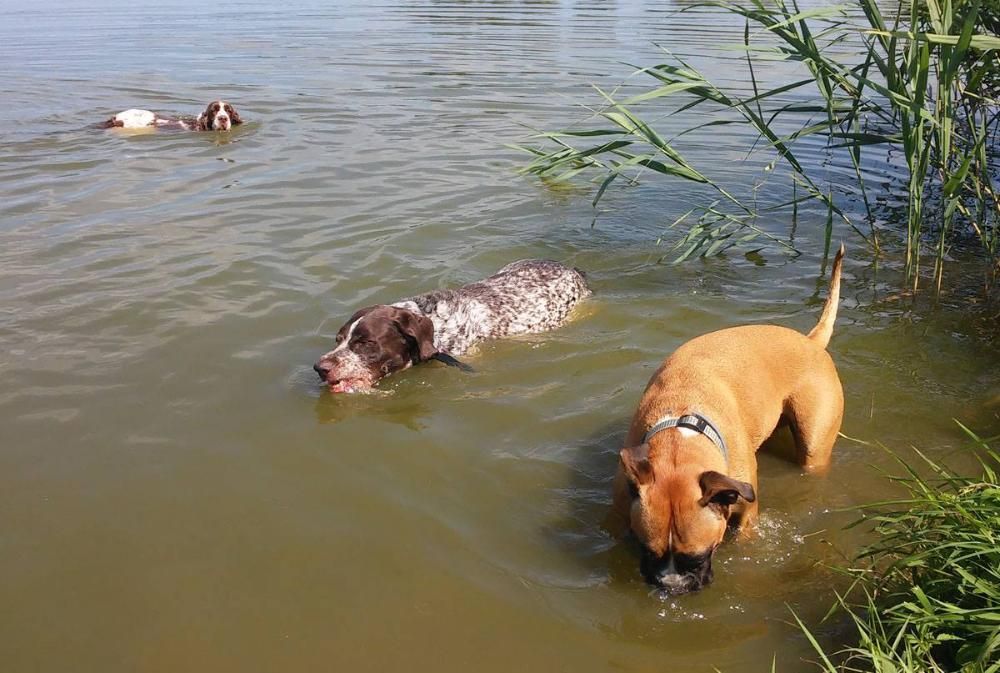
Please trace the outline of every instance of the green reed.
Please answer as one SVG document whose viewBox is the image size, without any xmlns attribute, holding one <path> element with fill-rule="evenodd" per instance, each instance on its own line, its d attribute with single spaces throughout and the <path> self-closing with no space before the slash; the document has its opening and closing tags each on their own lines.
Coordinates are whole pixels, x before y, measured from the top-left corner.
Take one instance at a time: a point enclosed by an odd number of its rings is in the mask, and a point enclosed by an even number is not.
<svg viewBox="0 0 1000 673">
<path fill-rule="evenodd" d="M 834 215 L 844 221 L 878 251 L 880 243 L 861 167 L 862 154 L 871 147 L 901 147 L 907 165 L 906 268 L 915 287 L 920 276 L 922 252 L 934 252 L 933 275 L 939 286 L 949 248 L 959 234 L 973 233 L 993 258 L 1000 252 L 1000 202 L 993 159 L 1000 137 L 997 91 L 999 37 L 981 32 L 982 21 L 995 21 L 1000 13 L 996 0 L 988 0 L 985 13 L 979 0 L 920 0 L 900 5 L 888 22 L 875 0 L 854 0 L 853 15 L 845 5 L 801 10 L 795 0 L 750 0 L 741 4 L 720 0 L 701 4 L 741 15 L 745 22 L 743 45 L 753 95 L 742 97 L 726 92 L 684 61 L 668 53 L 668 62 L 637 69 L 635 73 L 656 80 L 649 90 L 626 98 L 598 89 L 603 104 L 593 109 L 594 128 L 537 133 L 541 145 L 519 147 L 535 156 L 522 171 L 558 182 L 595 169 L 601 177 L 593 202 L 595 207 L 611 184 L 620 178 L 633 183 L 645 172 L 702 184 L 717 193 L 717 199 L 688 213 L 673 224 L 688 227 L 678 244 L 679 258 L 712 254 L 763 235 L 787 248 L 792 246 L 767 234 L 754 223 L 758 217 L 792 208 L 794 216 L 803 201 L 819 200 L 830 213 L 826 234 L 827 248 Z M 688 161 L 675 146 L 682 135 L 725 123 L 749 125 L 757 135 L 747 153 L 765 149 L 773 153 L 765 170 L 785 165 L 795 185 L 791 201 L 763 208 L 747 201 Z M 796 141 L 816 133 L 826 137 L 831 148 L 842 148 L 850 153 L 869 225 L 863 232 L 842 209 L 834 186 L 822 184 L 817 168 L 798 155 Z M 723 116 L 691 127 L 668 141 L 636 110 L 646 102 L 666 98 L 680 99 L 672 115 L 700 106 Z M 767 90 L 759 89 L 757 72 L 761 58 L 801 63 L 803 77 Z M 780 96 L 790 96 L 802 102 L 780 104 Z"/>
<path fill-rule="evenodd" d="M 906 476 L 894 479 L 904 487 L 908 495 L 902 499 L 865 506 L 860 524 L 873 524 L 879 540 L 862 550 L 857 560 L 860 567 L 847 571 L 857 579 L 854 588 L 837 601 L 853 623 L 857 644 L 835 653 L 826 653 L 800 620 L 799 624 L 820 656 L 820 667 L 828 673 L 858 671 L 886 673 L 963 671 L 969 673 L 997 673 L 1000 669 L 1000 483 L 996 470 L 1000 457 L 986 443 L 970 433 L 982 454 L 982 474 L 975 478 L 965 478 L 919 453 L 920 471 L 900 460 Z"/>
</svg>

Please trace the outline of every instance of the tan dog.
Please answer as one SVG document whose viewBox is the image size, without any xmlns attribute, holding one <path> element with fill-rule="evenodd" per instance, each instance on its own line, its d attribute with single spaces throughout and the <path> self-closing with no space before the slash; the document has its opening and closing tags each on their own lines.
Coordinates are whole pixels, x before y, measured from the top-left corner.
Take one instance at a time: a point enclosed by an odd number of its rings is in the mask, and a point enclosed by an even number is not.
<svg viewBox="0 0 1000 673">
<path fill-rule="evenodd" d="M 839 299 L 840 276 L 844 250 L 842 245 L 833 264 L 828 298 L 817 326 L 807 336 L 784 327 L 769 325 L 743 326 L 712 332 L 685 343 L 666 359 L 650 380 L 632 421 L 615 480 L 610 525 L 615 533 L 632 532 L 642 546 L 641 571 L 646 580 L 675 594 L 700 589 L 712 579 L 711 558 L 729 527 L 748 529 L 757 519 L 757 450 L 780 425 L 791 426 L 798 462 L 810 472 L 826 468 L 843 415 L 843 390 L 833 361 L 825 349 L 832 335 Z"/>
</svg>

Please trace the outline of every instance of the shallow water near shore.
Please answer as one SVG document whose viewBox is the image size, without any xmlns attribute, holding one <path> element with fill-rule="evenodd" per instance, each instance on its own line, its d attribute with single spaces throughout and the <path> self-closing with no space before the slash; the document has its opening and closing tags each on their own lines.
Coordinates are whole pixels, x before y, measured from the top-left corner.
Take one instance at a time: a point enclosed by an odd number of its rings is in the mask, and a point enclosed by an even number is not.
<svg viewBox="0 0 1000 673">
<path fill-rule="evenodd" d="M 738 55 L 715 48 L 742 35 L 739 21 L 677 2 L 489 2 L 181 3 L 1 3 L 0 73 L 0 406 L 0 660 L 9 671 L 534 670 L 608 671 L 713 670 L 811 670 L 809 644 L 792 624 L 791 610 L 815 625 L 843 582 L 828 566 L 850 556 L 862 537 L 846 508 L 894 494 L 876 468 L 895 469 L 879 443 L 902 451 L 916 445 L 934 459 L 969 465 L 956 417 L 985 436 L 998 432 L 996 346 L 956 311 L 901 297 L 892 259 L 878 266 L 847 229 L 835 234 L 849 243 L 839 320 L 830 347 L 846 389 L 846 417 L 830 474 L 816 478 L 771 455 L 761 457 L 761 525 L 757 538 L 725 544 L 717 553 L 715 583 L 699 594 L 665 599 L 640 581 L 636 552 L 602 531 L 618 450 L 635 404 L 655 366 L 677 345 L 702 332 L 737 324 L 772 322 L 806 331 L 814 325 L 827 290 L 821 235 L 825 213 L 802 208 L 797 234 L 782 220 L 766 226 L 806 251 L 794 258 L 772 249 L 669 266 L 656 242 L 673 220 L 704 196 L 689 184 L 657 181 L 611 191 L 595 214 L 587 183 L 551 188 L 515 173 L 526 157 L 506 147 L 536 128 L 558 128 L 586 117 L 573 101 L 595 102 L 587 84 L 620 85 L 634 63 L 660 62 L 656 41 L 736 87 L 746 82 Z M 469 359 L 472 375 L 434 363 L 384 381 L 375 395 L 334 396 L 322 389 L 311 367 L 354 308 L 480 279 L 512 260 L 551 257 L 585 269 L 595 292 L 563 330 L 482 345 Z M 232 133 L 123 134 L 91 126 L 126 107 L 192 115 L 217 96 L 232 101 L 249 122 Z M 737 163 L 746 145 L 734 126 L 686 144 L 690 160 L 751 186 L 757 169 Z M 831 179 L 852 180 L 853 168 L 827 162 Z M 884 165 L 870 165 L 872 185 L 887 184 Z M 838 624 L 815 628 L 835 643 Z"/>
</svg>

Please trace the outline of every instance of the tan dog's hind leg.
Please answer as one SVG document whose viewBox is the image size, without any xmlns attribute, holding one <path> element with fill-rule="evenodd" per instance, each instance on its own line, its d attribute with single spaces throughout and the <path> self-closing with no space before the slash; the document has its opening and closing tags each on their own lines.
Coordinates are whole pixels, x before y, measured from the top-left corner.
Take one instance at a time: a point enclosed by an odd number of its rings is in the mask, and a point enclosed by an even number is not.
<svg viewBox="0 0 1000 673">
<path fill-rule="evenodd" d="M 735 528 L 738 539 L 744 540 L 756 537 L 757 533 L 757 526 L 759 515 L 759 499 L 751 503 L 744 502 L 740 511 L 733 516 L 738 520 L 733 525 Z M 756 476 L 753 480 L 754 491 L 757 492 Z"/>
<path fill-rule="evenodd" d="M 628 486 L 627 479 L 620 466 L 613 482 L 613 504 L 604 521 L 604 528 L 613 538 L 622 539 L 629 531 L 631 498 L 628 492 Z"/>
<path fill-rule="evenodd" d="M 831 377 L 817 377 L 823 380 L 791 398 L 787 404 L 787 414 L 791 420 L 791 428 L 795 440 L 798 463 L 809 472 L 823 472 L 829 465 L 832 451 L 842 420 L 844 404 L 843 393 L 839 380 L 834 371 Z"/>
</svg>

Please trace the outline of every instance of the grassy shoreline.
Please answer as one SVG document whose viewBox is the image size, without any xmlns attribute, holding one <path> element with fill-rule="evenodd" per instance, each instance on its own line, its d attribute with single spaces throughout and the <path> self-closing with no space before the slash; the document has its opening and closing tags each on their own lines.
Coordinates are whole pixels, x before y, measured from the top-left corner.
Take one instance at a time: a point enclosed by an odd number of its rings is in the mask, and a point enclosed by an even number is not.
<svg viewBox="0 0 1000 673">
<path fill-rule="evenodd" d="M 963 476 L 917 452 L 919 469 L 898 458 L 905 476 L 891 478 L 906 489 L 907 495 L 900 499 L 870 504 L 860 508 L 863 517 L 854 525 L 871 524 L 879 540 L 861 549 L 855 566 L 842 570 L 855 580 L 851 590 L 838 597 L 837 611 L 849 617 L 857 644 L 832 653 L 825 652 L 802 621 L 795 617 L 817 651 L 820 669 L 832 673 L 870 671 L 880 673 L 932 672 L 995 673 L 1000 672 L 1000 480 L 998 476 L 1000 457 L 987 443 L 964 428 L 974 441 L 983 470 L 974 477 Z"/>
</svg>

